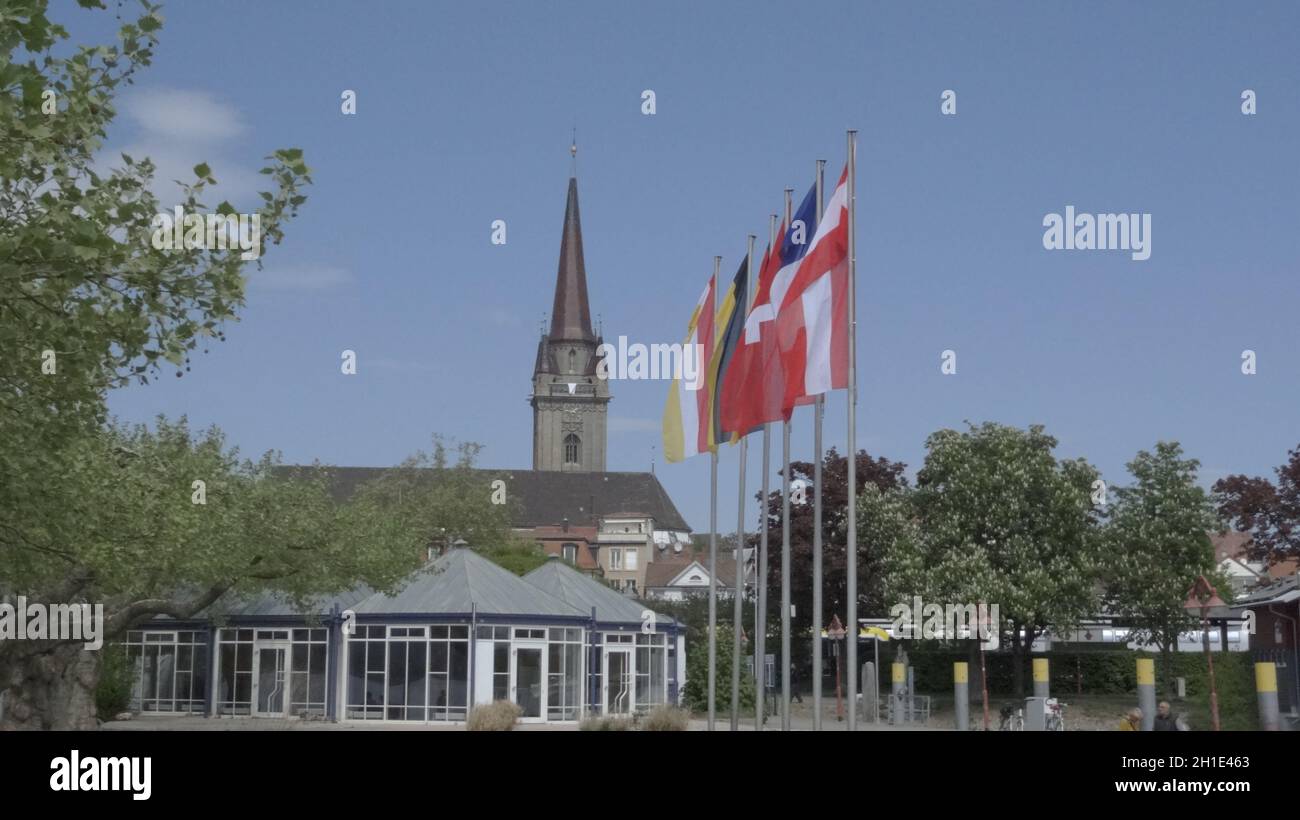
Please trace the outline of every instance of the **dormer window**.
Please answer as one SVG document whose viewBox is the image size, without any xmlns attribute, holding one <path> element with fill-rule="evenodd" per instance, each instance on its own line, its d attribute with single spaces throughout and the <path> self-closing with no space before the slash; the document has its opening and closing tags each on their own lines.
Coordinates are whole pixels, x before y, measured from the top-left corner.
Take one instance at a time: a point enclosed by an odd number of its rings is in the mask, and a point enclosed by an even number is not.
<svg viewBox="0 0 1300 820">
<path fill-rule="evenodd" d="M 564 543 L 562 546 L 562 557 L 564 561 L 572 564 L 576 564 L 577 550 L 577 545 L 573 543 Z"/>
</svg>

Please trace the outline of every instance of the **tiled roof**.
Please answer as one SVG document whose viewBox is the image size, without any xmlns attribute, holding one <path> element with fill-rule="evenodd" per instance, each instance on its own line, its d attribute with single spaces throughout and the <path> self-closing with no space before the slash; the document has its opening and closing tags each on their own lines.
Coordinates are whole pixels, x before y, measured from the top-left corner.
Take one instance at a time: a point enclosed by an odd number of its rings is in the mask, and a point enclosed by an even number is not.
<svg viewBox="0 0 1300 820">
<path fill-rule="evenodd" d="M 506 481 L 507 497 L 516 501 L 514 527 L 531 528 L 546 525 L 559 525 L 567 518 L 572 526 L 594 526 L 597 517 L 613 510 L 637 509 L 654 518 L 656 528 L 685 531 L 690 529 L 654 474 L 631 472 L 566 472 L 523 470 L 478 469 L 487 487 L 495 477 Z M 284 466 L 276 469 L 278 474 L 290 477 L 318 469 L 326 471 L 330 477 L 331 492 L 339 499 L 350 497 L 360 485 L 379 476 L 390 468 Z M 438 472 L 431 469 L 426 471 L 432 479 Z"/>
<path fill-rule="evenodd" d="M 706 578 L 708 573 L 708 560 L 706 556 L 693 561 L 681 562 L 671 562 L 653 561 L 647 565 L 645 583 L 646 589 L 666 587 L 697 560 Z M 720 555 L 717 559 L 717 584 L 719 588 L 730 588 L 734 586 L 735 562 L 732 558 L 725 558 Z"/>
<path fill-rule="evenodd" d="M 1242 557 L 1243 561 L 1251 540 L 1250 533 L 1228 531 L 1226 532 L 1210 532 L 1209 536 L 1214 549 L 1216 562 L 1224 559 Z"/>
</svg>

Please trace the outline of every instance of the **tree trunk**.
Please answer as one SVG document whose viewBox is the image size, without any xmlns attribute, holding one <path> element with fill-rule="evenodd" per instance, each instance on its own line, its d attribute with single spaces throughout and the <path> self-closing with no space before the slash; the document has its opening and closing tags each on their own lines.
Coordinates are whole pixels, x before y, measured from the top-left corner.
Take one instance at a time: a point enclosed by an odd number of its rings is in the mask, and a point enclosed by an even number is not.
<svg viewBox="0 0 1300 820">
<path fill-rule="evenodd" d="M 14 652 L 0 658 L 0 693 L 3 697 L 3 709 L 0 713 L 0 731 L 17 730 L 93 730 L 98 728 L 95 697 L 100 671 L 100 653 L 85 650 L 80 643 L 64 643 L 37 651 L 24 647 L 22 653 Z"/>
<path fill-rule="evenodd" d="M 1024 668 L 1025 654 L 1021 638 L 1020 624 L 1012 624 L 1012 633 L 1013 695 L 1018 701 L 1024 698 Z"/>
<path fill-rule="evenodd" d="M 1032 647 L 1033 643 L 1040 633 L 1035 627 L 1029 626 L 1025 628 L 1025 636 L 1023 646 L 1023 650 L 1024 656 L 1019 667 L 1020 674 L 1028 674 L 1031 681 L 1033 680 L 1032 675 L 1033 660 Z M 1030 695 L 1035 691 L 1031 682 Z M 1019 694 L 1023 699 L 1024 695 L 1023 691 Z"/>
<path fill-rule="evenodd" d="M 1174 654 L 1174 646 L 1178 638 L 1177 631 L 1170 640 L 1170 633 L 1166 631 L 1161 647 L 1160 658 L 1161 656 L 1162 673 L 1161 677 L 1164 688 L 1163 697 L 1172 699 L 1176 692 L 1173 658 Z"/>
<path fill-rule="evenodd" d="M 983 675 L 981 670 L 980 643 L 977 639 L 969 642 L 967 660 L 969 673 L 968 678 L 968 694 L 970 703 L 978 703 L 982 706 L 984 686 Z"/>
</svg>

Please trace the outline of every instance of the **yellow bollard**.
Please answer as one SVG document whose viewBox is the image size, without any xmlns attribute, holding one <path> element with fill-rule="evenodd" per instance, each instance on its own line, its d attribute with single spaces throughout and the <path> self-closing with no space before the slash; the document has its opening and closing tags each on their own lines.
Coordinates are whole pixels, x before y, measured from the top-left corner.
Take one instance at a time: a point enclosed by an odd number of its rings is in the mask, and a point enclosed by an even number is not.
<svg viewBox="0 0 1300 820">
<path fill-rule="evenodd" d="M 969 671 L 967 662 L 954 662 L 954 697 L 956 730 L 966 732 L 969 728 Z"/>
<path fill-rule="evenodd" d="M 1255 672 L 1260 728 L 1267 731 L 1276 731 L 1280 729 L 1276 666 L 1271 662 L 1256 662 L 1255 667 Z"/>
<path fill-rule="evenodd" d="M 1033 693 L 1034 697 L 1039 697 L 1046 698 L 1050 697 L 1050 674 L 1049 660 L 1046 658 L 1034 658 L 1032 662 L 1033 682 Z"/>
<path fill-rule="evenodd" d="M 1153 730 L 1156 705 L 1154 659 L 1140 657 L 1137 661 L 1137 682 L 1139 705 L 1142 715 L 1142 722 L 1141 727 L 1144 732 Z"/>
</svg>

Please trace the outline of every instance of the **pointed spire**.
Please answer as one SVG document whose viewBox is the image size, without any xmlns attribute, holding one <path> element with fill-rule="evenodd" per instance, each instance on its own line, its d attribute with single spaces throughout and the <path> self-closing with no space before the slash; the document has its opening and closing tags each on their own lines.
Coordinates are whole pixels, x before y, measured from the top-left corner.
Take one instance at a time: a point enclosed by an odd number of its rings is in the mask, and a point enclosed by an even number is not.
<svg viewBox="0 0 1300 820">
<path fill-rule="evenodd" d="M 571 176 L 569 183 L 552 317 L 550 338 L 556 340 L 594 341 L 588 299 L 578 201 L 576 178 Z"/>
</svg>

